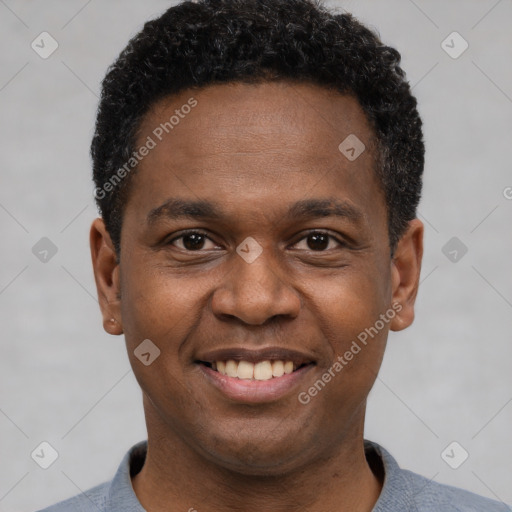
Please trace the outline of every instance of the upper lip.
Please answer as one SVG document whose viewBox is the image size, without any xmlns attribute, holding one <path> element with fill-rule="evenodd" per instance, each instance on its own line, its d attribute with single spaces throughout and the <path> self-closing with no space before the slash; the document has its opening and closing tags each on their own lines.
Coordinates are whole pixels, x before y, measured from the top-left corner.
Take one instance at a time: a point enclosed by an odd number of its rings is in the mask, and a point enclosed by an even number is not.
<svg viewBox="0 0 512 512">
<path fill-rule="evenodd" d="M 250 349 L 246 347 L 235 347 L 231 348 L 224 348 L 215 350 L 201 354 L 196 360 L 200 362 L 211 363 L 218 361 L 234 360 L 238 361 L 242 360 L 254 363 L 267 360 L 274 360 L 291 361 L 298 366 L 315 362 L 313 358 L 301 352 L 280 347 L 270 347 L 254 349 Z"/>
</svg>

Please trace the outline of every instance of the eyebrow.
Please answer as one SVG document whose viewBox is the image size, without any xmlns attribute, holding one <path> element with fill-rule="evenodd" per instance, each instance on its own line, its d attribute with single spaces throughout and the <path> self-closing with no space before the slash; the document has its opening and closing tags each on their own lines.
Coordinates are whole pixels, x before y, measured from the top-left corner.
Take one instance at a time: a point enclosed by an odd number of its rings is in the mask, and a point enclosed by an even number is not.
<svg viewBox="0 0 512 512">
<path fill-rule="evenodd" d="M 171 198 L 160 206 L 150 211 L 147 217 L 147 223 L 151 225 L 164 218 L 175 220 L 181 218 L 185 218 L 197 220 L 211 219 L 222 219 L 227 217 L 220 207 L 217 203 L 204 200 L 187 200 L 176 198 Z M 355 223 L 361 222 L 363 216 L 362 212 L 347 201 L 343 201 L 333 198 L 326 199 L 308 199 L 299 201 L 291 205 L 285 215 L 286 218 L 306 220 L 309 219 L 332 216 L 347 219 Z"/>
</svg>

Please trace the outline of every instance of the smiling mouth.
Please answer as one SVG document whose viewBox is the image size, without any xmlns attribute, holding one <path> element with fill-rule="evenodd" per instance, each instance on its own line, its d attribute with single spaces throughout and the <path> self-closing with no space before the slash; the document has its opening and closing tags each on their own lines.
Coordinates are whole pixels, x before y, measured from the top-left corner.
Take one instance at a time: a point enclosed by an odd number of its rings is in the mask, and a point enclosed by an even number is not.
<svg viewBox="0 0 512 512">
<path fill-rule="evenodd" d="M 239 360 L 230 359 L 226 360 L 218 360 L 211 363 L 203 361 L 198 362 L 225 376 L 242 380 L 246 380 L 263 381 L 275 379 L 288 375 L 312 363 L 297 364 L 289 360 L 263 360 L 254 363 L 246 360 Z"/>
</svg>

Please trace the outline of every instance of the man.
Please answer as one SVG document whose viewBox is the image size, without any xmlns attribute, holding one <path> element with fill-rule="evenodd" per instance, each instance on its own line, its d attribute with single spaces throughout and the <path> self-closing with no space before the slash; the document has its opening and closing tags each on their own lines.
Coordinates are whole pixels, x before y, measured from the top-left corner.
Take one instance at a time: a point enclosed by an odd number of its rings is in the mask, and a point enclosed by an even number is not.
<svg viewBox="0 0 512 512">
<path fill-rule="evenodd" d="M 203 0 L 182 3 L 144 26 L 119 57 L 104 80 L 92 150 L 96 198 L 103 218 L 94 221 L 90 238 L 93 264 L 105 331 L 113 335 L 124 334 L 133 371 L 142 389 L 149 440 L 130 449 L 114 479 L 47 511 L 232 511 L 419 511 L 506 511 L 506 505 L 431 481 L 400 468 L 387 451 L 363 438 L 366 400 L 381 364 L 389 330 L 399 331 L 412 324 L 422 257 L 423 225 L 416 217 L 424 160 L 421 122 L 396 50 L 383 45 L 377 37 L 348 14 L 336 15 L 310 0 Z"/>
</svg>

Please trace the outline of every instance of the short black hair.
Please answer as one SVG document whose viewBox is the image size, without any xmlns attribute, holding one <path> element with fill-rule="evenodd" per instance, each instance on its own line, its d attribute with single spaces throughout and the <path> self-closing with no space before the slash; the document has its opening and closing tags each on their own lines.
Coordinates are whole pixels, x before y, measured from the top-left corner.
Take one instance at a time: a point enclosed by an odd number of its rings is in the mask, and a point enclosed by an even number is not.
<svg viewBox="0 0 512 512">
<path fill-rule="evenodd" d="M 132 38 L 104 77 L 91 151 L 96 201 L 119 258 L 123 211 L 134 172 L 126 172 L 126 164 L 134 154 L 138 130 L 144 116 L 158 100 L 185 90 L 232 82 L 290 81 L 315 84 L 356 96 L 372 127 L 376 138 L 375 168 L 387 203 L 389 240 L 392 255 L 410 220 L 414 219 L 421 192 L 425 149 L 417 104 L 400 64 L 401 56 L 397 50 L 383 44 L 378 36 L 348 13 L 331 12 L 317 0 L 198 0 L 181 2 L 156 19 L 146 22 L 142 30 Z"/>
</svg>

